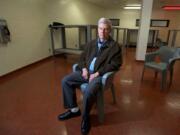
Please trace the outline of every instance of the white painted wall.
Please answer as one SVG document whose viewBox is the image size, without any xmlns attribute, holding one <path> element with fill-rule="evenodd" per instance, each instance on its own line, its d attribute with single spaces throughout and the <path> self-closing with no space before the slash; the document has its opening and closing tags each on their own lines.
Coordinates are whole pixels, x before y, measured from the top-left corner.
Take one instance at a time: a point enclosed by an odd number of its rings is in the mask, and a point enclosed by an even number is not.
<svg viewBox="0 0 180 135">
<path fill-rule="evenodd" d="M 84 24 L 97 24 L 97 20 L 104 15 L 103 13 L 104 9 L 95 5 L 90 3 L 83 0 L 47 0 L 46 5 L 46 10 L 48 11 L 46 16 L 48 19 L 49 23 L 51 23 L 53 21 L 57 21 L 62 23 L 66 25 L 77 24 L 83 25 Z"/>
<path fill-rule="evenodd" d="M 95 5 L 90 3 L 83 0 L 52 0 L 47 0 L 46 7 L 47 12 L 48 10 L 46 17 L 48 18 L 48 22 L 51 23 L 55 21 L 55 22 L 59 22 L 64 24 L 67 25 L 82 25 L 93 24 L 97 24 L 98 19 L 103 16 L 105 16 L 104 12 L 104 9 Z M 66 30 L 66 44 L 67 48 L 71 48 L 76 49 L 74 48 L 79 48 L 78 37 L 79 39 L 78 34 L 79 30 L 75 28 L 69 28 L 67 29 Z M 60 39 L 61 32 L 59 34 L 54 36 L 54 42 L 55 48 L 62 48 L 62 39 Z"/>
<path fill-rule="evenodd" d="M 27 65 L 39 60 L 40 60 L 50 55 L 49 48 L 49 35 L 47 25 L 47 19 L 45 18 L 45 14 L 43 5 L 42 1 L 30 0 L 1 0 L 0 3 L 0 17 L 7 20 L 8 25 L 11 33 L 11 42 L 10 42 L 6 45 L 0 45 L 0 76 L 10 72 Z"/>
<path fill-rule="evenodd" d="M 102 16 L 102 8 L 96 6 L 92 4 L 86 3 L 84 1 L 76 0 L 28 0 L 0 0 L 0 17 L 6 19 L 11 33 L 11 42 L 5 46 L 0 45 L 0 76 L 4 75 L 8 73 L 35 62 L 47 57 L 51 55 L 51 52 L 49 52 L 49 48 L 51 48 L 50 36 L 48 26 L 52 21 L 58 21 L 65 24 L 96 24 L 98 19 L 98 18 Z"/>
<path fill-rule="evenodd" d="M 120 27 L 123 28 L 130 28 L 134 29 L 132 28 L 137 28 L 135 25 L 136 19 L 139 19 L 140 17 L 140 10 L 119 10 L 115 9 L 117 10 L 106 10 L 106 17 L 114 19 L 113 18 L 121 19 L 120 20 Z"/>
<path fill-rule="evenodd" d="M 180 11 L 166 11 L 162 9 L 154 9 L 152 13 L 152 18 L 155 19 L 159 19 L 170 20 L 170 22 L 169 27 L 153 27 L 156 29 L 160 30 L 159 35 L 160 38 L 164 41 L 166 41 L 168 34 L 168 30 L 177 29 L 179 29 L 180 30 Z M 180 47 L 180 40 L 179 38 L 180 32 L 179 30 L 175 43 L 176 48 L 177 47 Z"/>
</svg>

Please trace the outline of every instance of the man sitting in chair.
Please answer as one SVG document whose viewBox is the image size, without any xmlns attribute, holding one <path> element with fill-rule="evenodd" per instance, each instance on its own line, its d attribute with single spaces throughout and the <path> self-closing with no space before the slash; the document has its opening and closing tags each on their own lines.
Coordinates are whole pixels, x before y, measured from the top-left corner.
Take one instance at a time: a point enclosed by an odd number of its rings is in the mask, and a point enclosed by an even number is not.
<svg viewBox="0 0 180 135">
<path fill-rule="evenodd" d="M 75 89 L 80 87 L 80 85 L 84 83 L 88 83 L 88 85 L 83 96 L 83 109 L 82 113 L 81 132 L 84 135 L 88 134 L 90 130 L 91 125 L 90 124 L 90 111 L 94 102 L 96 101 L 97 91 L 101 88 L 102 84 L 101 81 L 103 74 L 108 73 L 106 72 L 116 71 L 118 70 L 122 63 L 121 49 L 118 44 L 118 43 L 114 41 L 110 35 L 112 24 L 110 20 L 105 18 L 100 18 L 98 22 L 98 39 L 94 40 L 93 40 L 86 45 L 85 49 L 81 55 L 78 64 L 78 71 L 70 74 L 64 77 L 62 81 L 62 90 L 63 94 L 64 106 L 67 110 L 66 112 L 59 115 L 58 118 L 60 120 L 66 120 L 71 118 L 76 117 L 81 115 L 81 112 L 77 104 L 76 99 L 76 94 Z"/>
</svg>

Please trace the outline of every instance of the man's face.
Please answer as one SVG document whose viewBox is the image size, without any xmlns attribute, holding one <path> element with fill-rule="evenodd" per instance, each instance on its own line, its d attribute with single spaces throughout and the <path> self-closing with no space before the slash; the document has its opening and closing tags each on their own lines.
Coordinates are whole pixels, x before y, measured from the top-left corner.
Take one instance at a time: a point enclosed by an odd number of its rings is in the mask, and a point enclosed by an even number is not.
<svg viewBox="0 0 180 135">
<path fill-rule="evenodd" d="M 108 24 L 106 24 L 100 23 L 98 26 L 98 35 L 101 40 L 107 40 L 109 37 L 110 32 L 110 28 Z"/>
</svg>

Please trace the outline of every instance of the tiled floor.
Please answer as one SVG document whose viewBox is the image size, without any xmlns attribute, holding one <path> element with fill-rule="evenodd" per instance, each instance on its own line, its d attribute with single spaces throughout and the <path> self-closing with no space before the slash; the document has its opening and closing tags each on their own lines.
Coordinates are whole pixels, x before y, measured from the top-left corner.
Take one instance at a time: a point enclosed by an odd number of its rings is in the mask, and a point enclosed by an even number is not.
<svg viewBox="0 0 180 135">
<path fill-rule="evenodd" d="M 141 75 L 143 66 L 143 62 L 139 62 L 135 61 L 135 50 L 130 48 L 124 56 L 124 63 L 114 80 L 117 99 L 117 104 L 112 104 L 112 99 L 110 91 L 105 91 L 105 121 L 103 124 L 99 124 L 96 113 L 96 108 L 93 108 L 91 114 L 92 128 L 89 135 L 180 135 L 180 60 L 175 65 L 173 83 L 171 87 L 163 91 L 160 90 L 160 76 L 156 79 L 154 79 L 154 73 L 150 70 L 146 70 L 144 79 L 141 83 Z M 57 120 L 57 114 L 64 112 L 62 104 L 61 90 L 61 86 L 60 82 L 63 77 L 64 76 L 72 71 L 71 68 L 76 59 L 73 55 L 66 58 L 62 57 L 55 57 L 13 73 L 0 79 L 0 135 L 80 135 L 80 129 L 81 117 L 71 119 L 63 122 Z M 81 108 L 81 95 L 79 91 L 77 91 L 78 98 L 78 102 Z"/>
</svg>

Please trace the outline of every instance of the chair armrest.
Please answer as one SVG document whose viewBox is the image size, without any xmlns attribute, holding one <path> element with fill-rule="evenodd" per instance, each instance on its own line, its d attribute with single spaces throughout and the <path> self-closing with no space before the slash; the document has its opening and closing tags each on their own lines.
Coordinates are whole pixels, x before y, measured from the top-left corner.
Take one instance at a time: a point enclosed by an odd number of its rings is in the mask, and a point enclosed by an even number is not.
<svg viewBox="0 0 180 135">
<path fill-rule="evenodd" d="M 175 57 L 170 59 L 169 58 L 168 64 L 170 65 L 177 60 L 180 60 L 180 57 Z"/>
<path fill-rule="evenodd" d="M 78 66 L 77 62 L 75 65 L 74 63 L 72 69 L 74 73 L 75 71 L 76 73 Z"/>
<path fill-rule="evenodd" d="M 145 62 L 147 62 L 154 61 L 155 57 L 159 54 L 158 53 L 156 50 L 155 52 L 147 53 L 145 56 Z"/>
<path fill-rule="evenodd" d="M 102 82 L 103 86 L 105 86 L 109 85 L 110 82 L 111 84 L 115 73 L 115 71 L 111 71 L 113 72 L 108 72 L 103 75 L 102 78 Z M 73 72 L 76 72 L 78 67 L 78 64 L 76 63 L 77 64 L 73 64 L 72 68 Z"/>
<path fill-rule="evenodd" d="M 112 82 L 115 72 L 113 70 L 112 72 L 108 72 L 103 75 L 102 78 L 102 82 L 103 86 L 107 85 Z"/>
<path fill-rule="evenodd" d="M 175 50 L 173 58 L 170 58 L 168 62 L 169 66 L 169 68 L 173 68 L 174 63 L 175 65 L 176 60 L 180 60 L 180 48 L 174 48 Z"/>
<path fill-rule="evenodd" d="M 176 61 L 176 60 L 180 60 L 180 48 L 175 48 L 175 52 L 173 58 L 170 58 L 168 62 L 169 64 L 170 65 Z"/>
</svg>

